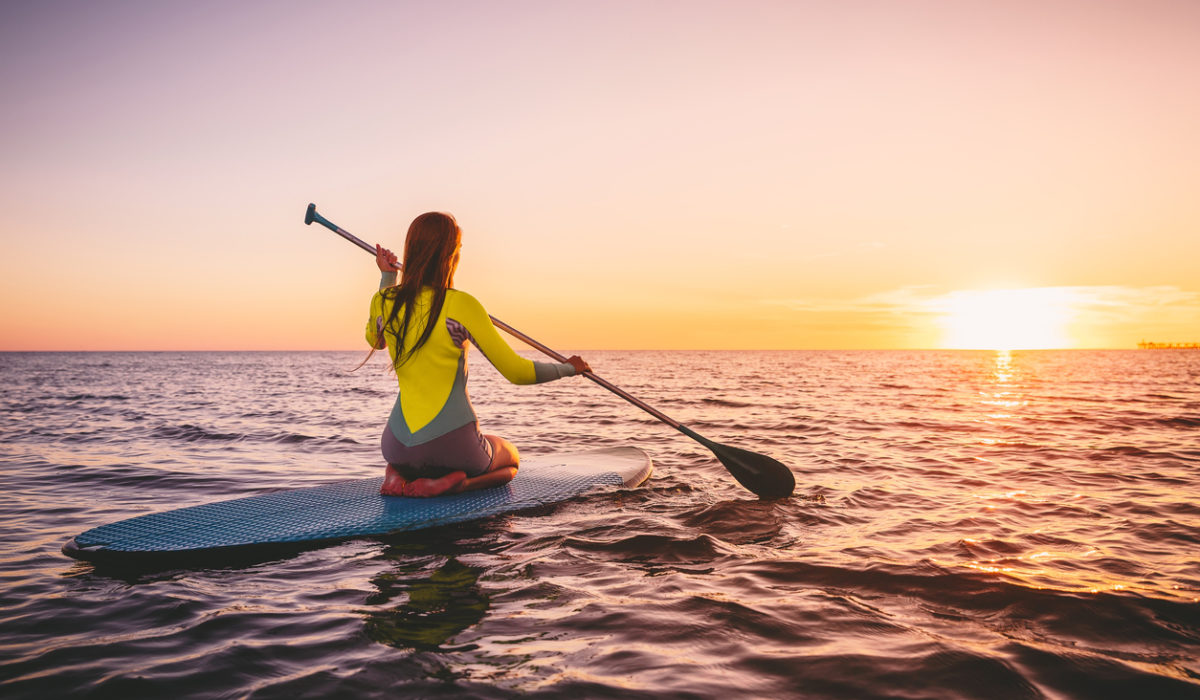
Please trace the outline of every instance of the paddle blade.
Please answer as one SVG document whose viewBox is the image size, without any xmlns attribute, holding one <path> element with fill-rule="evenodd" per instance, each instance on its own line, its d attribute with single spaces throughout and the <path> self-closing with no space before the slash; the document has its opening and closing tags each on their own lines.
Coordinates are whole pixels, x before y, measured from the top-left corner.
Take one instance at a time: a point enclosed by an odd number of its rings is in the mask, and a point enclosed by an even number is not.
<svg viewBox="0 0 1200 700">
<path fill-rule="evenodd" d="M 740 484 L 761 498 L 768 499 L 785 498 L 792 495 L 795 485 L 795 479 L 790 469 L 779 461 L 765 455 L 711 441 L 696 433 L 686 426 L 681 426 L 677 429 L 708 447 Z"/>
<path fill-rule="evenodd" d="M 769 456 L 730 446 L 711 442 L 708 446 L 738 482 L 761 498 L 768 499 L 785 498 L 792 495 L 795 485 L 794 475 L 787 466 Z"/>
</svg>

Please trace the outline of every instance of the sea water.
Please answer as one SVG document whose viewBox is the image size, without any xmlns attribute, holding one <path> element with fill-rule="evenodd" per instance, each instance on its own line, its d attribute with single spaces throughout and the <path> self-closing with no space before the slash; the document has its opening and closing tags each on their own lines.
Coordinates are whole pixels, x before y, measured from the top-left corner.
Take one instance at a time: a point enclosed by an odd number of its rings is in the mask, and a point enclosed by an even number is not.
<svg viewBox="0 0 1200 700">
<path fill-rule="evenodd" d="M 162 570 L 97 567 L 65 558 L 59 548 L 72 536 L 96 525 L 149 512 L 380 474 L 379 434 L 395 396 L 395 382 L 379 359 L 353 373 L 362 353 L 0 353 L 0 697 L 300 697 L 843 698 L 1200 697 L 1200 351 L 1166 351 L 890 352 L 584 352 L 599 374 L 713 440 L 774 456 L 793 468 L 798 488 L 790 500 L 761 501 L 739 486 L 707 449 L 580 377 L 538 386 L 512 387 L 474 353 L 470 390 L 485 432 L 507 436 L 527 455 L 627 444 L 643 447 L 655 459 L 655 476 L 641 489 L 598 493 L 530 511 L 391 537 L 357 540 L 298 552 Z"/>
</svg>

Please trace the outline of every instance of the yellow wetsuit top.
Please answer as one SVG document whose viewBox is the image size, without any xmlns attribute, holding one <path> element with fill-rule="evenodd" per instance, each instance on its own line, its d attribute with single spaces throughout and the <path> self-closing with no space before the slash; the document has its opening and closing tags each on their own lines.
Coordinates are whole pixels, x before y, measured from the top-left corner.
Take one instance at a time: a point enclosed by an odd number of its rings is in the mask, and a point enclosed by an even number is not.
<svg viewBox="0 0 1200 700">
<path fill-rule="evenodd" d="M 482 305 L 471 294 L 449 288 L 433 331 L 426 343 L 396 369 L 399 393 L 388 421 L 389 430 L 399 442 L 408 447 L 425 443 L 477 420 L 467 392 L 467 342 L 473 343 L 507 380 L 515 384 L 531 384 L 549 381 L 576 374 L 570 363 L 536 362 L 519 356 L 500 335 Z M 384 290 L 395 284 L 396 273 L 384 273 L 379 292 L 372 297 L 365 336 L 371 346 L 376 346 L 385 321 L 390 317 L 393 301 L 384 295 Z M 432 305 L 433 290 L 425 287 L 416 298 L 413 318 L 403 343 L 410 348 L 421 336 Z M 393 366 L 396 360 L 395 328 L 390 328 L 384 334 Z"/>
</svg>

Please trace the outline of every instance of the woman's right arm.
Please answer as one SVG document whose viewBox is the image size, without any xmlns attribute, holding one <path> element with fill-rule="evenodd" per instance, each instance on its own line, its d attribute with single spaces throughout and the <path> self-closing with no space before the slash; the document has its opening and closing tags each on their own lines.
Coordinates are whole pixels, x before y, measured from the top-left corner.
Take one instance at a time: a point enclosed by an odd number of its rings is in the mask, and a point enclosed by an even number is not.
<svg viewBox="0 0 1200 700">
<path fill-rule="evenodd" d="M 386 345 L 386 340 L 382 332 L 383 320 L 383 304 L 382 294 L 378 293 L 372 299 L 369 318 L 367 323 L 365 336 L 369 345 L 376 349 L 383 349 Z M 397 273 L 400 268 L 398 264 L 396 254 L 376 243 L 376 261 L 381 274 L 379 289 L 380 291 L 396 285 Z"/>
</svg>

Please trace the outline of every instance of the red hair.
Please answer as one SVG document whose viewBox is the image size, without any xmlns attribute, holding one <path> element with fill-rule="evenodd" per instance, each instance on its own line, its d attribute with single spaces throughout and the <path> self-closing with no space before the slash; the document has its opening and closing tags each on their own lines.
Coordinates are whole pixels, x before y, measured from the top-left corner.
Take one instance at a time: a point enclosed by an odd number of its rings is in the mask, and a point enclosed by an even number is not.
<svg viewBox="0 0 1200 700">
<path fill-rule="evenodd" d="M 385 336 L 390 335 L 394 338 L 395 366 L 399 367 L 429 340 L 444 303 L 446 291 L 452 287 L 461 241 L 461 230 L 453 216 L 439 212 L 429 212 L 416 217 L 409 227 L 405 243 L 401 279 L 399 285 L 383 290 L 384 298 L 393 301 L 392 309 L 380 332 Z M 426 286 L 432 289 L 433 297 L 428 316 L 422 320 L 413 319 L 416 298 Z M 404 348 L 404 339 L 414 322 L 424 322 L 424 327 L 418 339 L 411 348 Z"/>
</svg>

